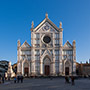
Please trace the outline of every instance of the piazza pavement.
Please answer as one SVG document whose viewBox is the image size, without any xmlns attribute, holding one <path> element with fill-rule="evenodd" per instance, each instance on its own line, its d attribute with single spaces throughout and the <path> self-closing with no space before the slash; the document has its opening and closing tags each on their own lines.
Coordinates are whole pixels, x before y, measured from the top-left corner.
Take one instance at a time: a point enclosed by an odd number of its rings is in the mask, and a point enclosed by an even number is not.
<svg viewBox="0 0 90 90">
<path fill-rule="evenodd" d="M 63 78 L 53 78 L 52 80 L 49 78 L 36 78 L 38 79 L 34 78 L 28 78 L 23 80 L 25 81 L 22 83 L 18 82 L 20 83 L 14 83 L 13 79 L 12 81 L 7 81 L 3 84 L 0 84 L 0 90 L 90 90 L 90 79 L 89 78 L 83 79 L 85 78 L 81 79 L 76 79 L 75 81 L 75 85 L 71 85 L 71 83 L 67 84 L 65 83 L 65 79 Z"/>
</svg>

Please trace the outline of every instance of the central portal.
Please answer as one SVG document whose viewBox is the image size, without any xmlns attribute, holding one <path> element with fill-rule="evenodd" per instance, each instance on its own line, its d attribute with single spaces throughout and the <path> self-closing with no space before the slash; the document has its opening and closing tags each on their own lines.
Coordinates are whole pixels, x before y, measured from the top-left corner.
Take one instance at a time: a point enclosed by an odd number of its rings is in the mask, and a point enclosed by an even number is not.
<svg viewBox="0 0 90 90">
<path fill-rule="evenodd" d="M 49 65 L 45 65 L 45 75 L 48 75 L 46 76 L 50 75 L 50 66 Z"/>
<path fill-rule="evenodd" d="M 49 74 L 50 76 L 50 65 L 51 67 L 50 62 L 50 58 L 46 56 L 44 59 L 44 75 L 48 76 Z"/>
</svg>

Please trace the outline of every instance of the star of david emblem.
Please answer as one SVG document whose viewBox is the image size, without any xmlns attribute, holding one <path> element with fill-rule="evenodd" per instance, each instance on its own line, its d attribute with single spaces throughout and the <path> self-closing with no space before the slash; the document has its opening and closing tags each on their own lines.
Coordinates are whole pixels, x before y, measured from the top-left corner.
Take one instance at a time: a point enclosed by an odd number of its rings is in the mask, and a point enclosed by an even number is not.
<svg viewBox="0 0 90 90">
<path fill-rule="evenodd" d="M 49 30 L 49 26 L 47 24 L 44 28 L 46 31 Z"/>
</svg>

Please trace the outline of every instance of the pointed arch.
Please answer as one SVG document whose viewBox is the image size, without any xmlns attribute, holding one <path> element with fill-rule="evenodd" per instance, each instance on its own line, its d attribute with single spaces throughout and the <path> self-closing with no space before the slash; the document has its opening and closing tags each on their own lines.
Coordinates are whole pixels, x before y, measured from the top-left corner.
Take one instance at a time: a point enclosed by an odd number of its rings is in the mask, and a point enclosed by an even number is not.
<svg viewBox="0 0 90 90">
<path fill-rule="evenodd" d="M 64 62 L 64 71 L 65 75 L 70 75 L 72 70 L 70 69 L 72 69 L 72 65 L 71 61 L 66 59 Z"/>
<path fill-rule="evenodd" d="M 52 63 L 53 58 L 52 60 L 52 55 L 49 50 L 46 50 L 43 54 L 41 58 L 42 63 L 43 61 L 43 60 L 46 56 L 50 58 L 50 59 Z"/>
</svg>

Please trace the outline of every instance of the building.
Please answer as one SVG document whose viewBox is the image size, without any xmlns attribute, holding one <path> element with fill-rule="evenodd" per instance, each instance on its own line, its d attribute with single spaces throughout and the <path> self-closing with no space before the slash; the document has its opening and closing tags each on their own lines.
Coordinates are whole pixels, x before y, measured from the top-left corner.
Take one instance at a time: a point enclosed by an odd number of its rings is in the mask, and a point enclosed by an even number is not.
<svg viewBox="0 0 90 90">
<path fill-rule="evenodd" d="M 9 62 L 5 60 L 1 60 L 0 63 L 0 76 L 4 75 L 5 73 L 8 69 L 8 64 Z"/>
<path fill-rule="evenodd" d="M 86 62 L 87 63 L 76 63 L 76 74 L 80 76 L 90 76 L 90 63 Z"/>
<path fill-rule="evenodd" d="M 17 57 L 18 58 L 17 65 L 17 73 L 20 74 L 27 76 L 44 75 L 54 75 L 52 76 L 60 75 L 62 76 L 67 75 L 71 75 L 76 73 L 76 44 L 75 39 L 71 45 L 68 40 L 63 46 L 63 32 L 62 23 L 60 22 L 59 28 L 48 18 L 48 14 L 46 14 L 45 19 L 38 25 L 34 28 L 34 24 L 32 21 L 31 30 L 31 47 L 26 41 L 21 45 L 20 39 L 19 41 L 18 39 L 17 54 L 18 52 Z"/>
</svg>

